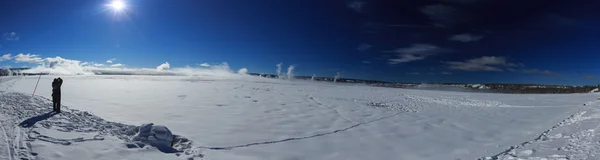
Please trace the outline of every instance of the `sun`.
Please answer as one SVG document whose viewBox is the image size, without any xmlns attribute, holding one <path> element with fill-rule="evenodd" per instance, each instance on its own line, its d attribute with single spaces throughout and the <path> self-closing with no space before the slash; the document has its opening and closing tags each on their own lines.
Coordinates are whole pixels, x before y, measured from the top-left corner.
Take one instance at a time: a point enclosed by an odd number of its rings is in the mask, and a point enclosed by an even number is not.
<svg viewBox="0 0 600 160">
<path fill-rule="evenodd" d="M 127 6 L 125 2 L 122 0 L 114 0 L 107 5 L 108 6 L 115 12 L 121 12 L 125 10 Z"/>
</svg>

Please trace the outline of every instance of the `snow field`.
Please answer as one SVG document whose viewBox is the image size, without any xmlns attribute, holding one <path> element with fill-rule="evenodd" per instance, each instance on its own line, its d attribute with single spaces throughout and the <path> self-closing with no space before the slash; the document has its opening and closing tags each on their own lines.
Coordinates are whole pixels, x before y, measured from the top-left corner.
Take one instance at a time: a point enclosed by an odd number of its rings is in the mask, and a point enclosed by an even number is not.
<svg viewBox="0 0 600 160">
<path fill-rule="evenodd" d="M 580 154 L 595 150 L 588 145 L 575 146 L 567 151 L 565 147 L 577 140 L 589 141 L 584 138 L 563 138 L 591 134 L 572 126 L 585 125 L 594 130 L 597 103 L 589 101 L 597 99 L 597 94 L 539 95 L 522 95 L 456 92 L 399 89 L 319 82 L 279 80 L 243 76 L 230 78 L 147 76 L 65 76 L 63 87 L 63 105 L 73 109 L 34 124 L 25 137 L 32 137 L 28 153 L 30 157 L 40 157 L 50 159 L 65 159 L 83 157 L 90 159 L 106 159 L 105 154 L 117 159 L 179 159 L 183 158 L 208 159 L 409 159 L 413 160 L 430 159 L 493 159 L 562 158 L 571 156 L 594 157 L 594 153 Z M 163 153 L 152 147 L 127 148 L 128 139 L 135 135 L 135 127 L 146 123 L 152 123 L 166 126 L 175 134 L 181 136 L 178 148 L 184 152 L 175 154 Z M 49 100 L 51 76 L 42 76 L 32 108 L 16 109 L 4 114 L 27 111 L 35 113 L 13 114 L 13 124 L 44 113 L 50 110 Z M 38 77 L 20 77 L 3 81 L 0 86 L 6 96 L 13 96 L 20 100 L 29 99 Z M 20 105 L 1 102 L 3 108 Z M 24 156 L 0 151 L 0 155 Z M 564 152 L 559 152 L 555 148 L 564 148 Z"/>
</svg>

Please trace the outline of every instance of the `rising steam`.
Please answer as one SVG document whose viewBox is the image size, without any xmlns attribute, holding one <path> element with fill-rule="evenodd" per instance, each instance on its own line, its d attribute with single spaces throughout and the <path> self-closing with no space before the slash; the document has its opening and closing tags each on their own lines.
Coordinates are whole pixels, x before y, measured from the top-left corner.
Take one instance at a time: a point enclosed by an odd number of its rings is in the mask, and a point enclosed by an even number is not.
<svg viewBox="0 0 600 160">
<path fill-rule="evenodd" d="M 293 79 L 293 71 L 295 68 L 295 66 L 291 65 L 288 67 L 287 74 L 287 79 Z"/>
<path fill-rule="evenodd" d="M 277 78 L 281 78 L 281 69 L 282 63 L 280 63 L 276 65 L 277 67 L 276 74 L 277 72 Z"/>
</svg>

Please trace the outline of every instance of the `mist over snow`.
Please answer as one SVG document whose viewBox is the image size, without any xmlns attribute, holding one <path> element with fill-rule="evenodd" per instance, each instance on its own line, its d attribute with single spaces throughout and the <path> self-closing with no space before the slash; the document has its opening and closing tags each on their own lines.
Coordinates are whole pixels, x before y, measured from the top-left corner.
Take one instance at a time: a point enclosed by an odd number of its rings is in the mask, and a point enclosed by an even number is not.
<svg viewBox="0 0 600 160">
<path fill-rule="evenodd" d="M 246 68 L 240 68 L 242 69 L 238 70 L 238 73 L 241 74 L 248 74 L 248 69 Z"/>
<path fill-rule="evenodd" d="M 37 65 L 30 69 L 21 71 L 22 73 L 31 74 L 39 74 L 39 73 L 55 75 L 134 75 L 166 75 L 189 76 L 214 76 L 223 77 L 239 75 L 234 71 L 231 70 L 228 63 L 224 62 L 219 64 L 214 64 L 210 65 L 207 63 L 200 64 L 196 67 L 191 67 L 189 66 L 181 68 L 174 68 L 167 62 L 161 64 L 155 68 L 135 68 L 123 67 L 126 65 L 121 63 L 113 64 L 105 64 L 93 62 L 84 62 L 77 60 L 68 59 L 60 57 L 48 58 L 42 58 L 38 55 L 30 54 L 19 54 L 13 57 L 16 63 L 27 63 Z M 248 68 L 242 68 L 237 72 L 247 74 Z M 113 62 L 115 59 L 111 59 Z"/>
<path fill-rule="evenodd" d="M 90 72 L 89 68 L 84 67 L 80 61 L 76 60 L 65 59 L 61 57 L 50 58 L 46 58 L 42 59 L 37 56 L 39 55 L 34 55 L 26 54 L 28 55 L 20 54 L 14 57 L 17 62 L 25 62 L 38 64 L 39 65 L 30 69 L 22 71 L 24 73 L 46 73 L 60 75 L 92 75 L 95 73 Z"/>
</svg>

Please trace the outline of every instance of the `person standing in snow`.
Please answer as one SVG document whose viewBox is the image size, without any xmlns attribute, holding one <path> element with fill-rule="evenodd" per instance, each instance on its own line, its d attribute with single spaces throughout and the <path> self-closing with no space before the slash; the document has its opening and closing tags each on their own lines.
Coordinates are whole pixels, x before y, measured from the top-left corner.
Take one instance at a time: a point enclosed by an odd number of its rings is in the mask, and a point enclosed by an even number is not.
<svg viewBox="0 0 600 160">
<path fill-rule="evenodd" d="M 53 111 L 60 113 L 60 108 L 61 94 L 61 90 L 60 88 L 63 82 L 63 80 L 59 77 L 60 78 L 55 78 L 52 83 L 52 91 L 53 107 Z"/>
</svg>

